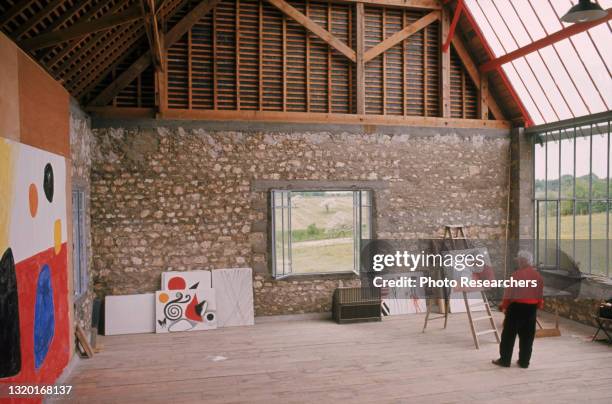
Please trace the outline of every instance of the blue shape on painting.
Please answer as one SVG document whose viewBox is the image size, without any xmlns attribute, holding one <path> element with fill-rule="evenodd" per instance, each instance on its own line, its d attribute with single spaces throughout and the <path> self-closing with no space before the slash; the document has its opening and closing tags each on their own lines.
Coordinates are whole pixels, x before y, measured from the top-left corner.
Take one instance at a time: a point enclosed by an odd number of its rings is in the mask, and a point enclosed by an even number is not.
<svg viewBox="0 0 612 404">
<path fill-rule="evenodd" d="M 48 265 L 44 265 L 40 272 L 37 284 L 35 308 L 34 339 L 35 366 L 38 370 L 46 358 L 54 333 L 54 309 L 53 292 L 51 280 L 51 272 Z"/>
</svg>

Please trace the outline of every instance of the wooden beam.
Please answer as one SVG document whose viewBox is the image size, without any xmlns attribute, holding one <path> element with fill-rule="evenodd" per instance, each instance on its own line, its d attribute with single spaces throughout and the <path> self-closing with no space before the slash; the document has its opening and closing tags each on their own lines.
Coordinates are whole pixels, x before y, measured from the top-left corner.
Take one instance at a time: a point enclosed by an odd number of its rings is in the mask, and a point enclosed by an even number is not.
<svg viewBox="0 0 612 404">
<path fill-rule="evenodd" d="M 365 105 L 365 61 L 364 57 L 365 45 L 365 22 L 364 3 L 357 3 L 356 6 L 356 80 L 356 112 L 360 115 L 365 115 L 366 110 Z"/>
<path fill-rule="evenodd" d="M 445 40 L 442 47 L 442 52 L 448 52 L 450 48 L 451 41 L 455 34 L 456 28 L 460 17 L 463 10 L 464 4 L 463 0 L 458 0 L 457 5 L 455 9 L 454 15 L 450 26 L 450 30 L 448 36 Z"/>
<path fill-rule="evenodd" d="M 90 103 L 91 106 L 104 106 L 109 102 L 124 88 L 128 85 L 151 64 L 152 60 L 150 51 L 148 51 L 140 57 L 127 69 L 121 74 Z M 220 0 L 204 0 L 199 3 L 180 20 L 164 37 L 164 51 L 169 48 L 189 30 L 192 26 L 209 12 L 218 4 Z"/>
<path fill-rule="evenodd" d="M 330 0 L 330 2 L 337 3 L 352 3 L 372 5 L 379 6 L 386 6 L 391 7 L 412 9 L 431 10 L 440 10 L 441 8 L 440 2 L 437 0 Z"/>
<path fill-rule="evenodd" d="M 86 22 L 77 23 L 63 30 L 48 32 L 19 42 L 19 45 L 26 50 L 30 51 L 55 45 L 56 44 L 78 38 L 119 25 L 131 22 L 142 17 L 140 7 L 135 5 L 120 13 L 110 15 Z"/>
<path fill-rule="evenodd" d="M 490 97 L 489 88 L 489 80 L 487 74 L 483 74 L 481 77 L 481 81 L 479 91 L 479 96 L 478 105 L 479 115 L 480 119 L 486 120 L 489 119 L 489 95 Z"/>
<path fill-rule="evenodd" d="M 481 75 L 477 66 L 470 55 L 459 35 L 455 35 L 451 40 L 452 45 L 463 64 L 468 74 L 477 88 L 481 89 Z M 487 93 L 484 94 L 487 99 L 489 109 L 491 110 L 495 119 L 502 120 L 506 119 L 504 114 L 494 98 L 490 94 L 489 88 L 487 88 Z"/>
<path fill-rule="evenodd" d="M 440 11 L 433 11 L 406 27 L 392 35 L 368 50 L 364 55 L 364 61 L 367 62 L 373 59 L 379 55 L 415 33 L 426 27 L 440 18 Z"/>
<path fill-rule="evenodd" d="M 266 111 L 246 110 L 198 110 L 176 109 L 172 108 L 167 110 L 163 117 L 165 119 L 204 120 L 217 121 L 250 121 L 273 122 L 300 123 L 343 124 L 352 124 L 392 126 L 415 126 L 461 128 L 483 128 L 508 130 L 512 127 L 510 122 L 506 121 L 471 119 L 452 119 L 448 118 L 390 115 L 365 115 L 329 113 L 299 112 Z M 107 106 L 101 109 L 91 108 L 87 109 L 92 112 L 105 111 L 107 116 L 112 116 L 112 109 Z M 114 108 L 114 110 L 121 110 L 121 108 Z"/>
<path fill-rule="evenodd" d="M 8 22 L 23 11 L 29 6 L 32 1 L 22 0 L 24 1 L 17 1 L 13 3 L 15 4 L 0 17 L 0 27 Z"/>
<path fill-rule="evenodd" d="M 163 69 L 163 60 L 162 41 L 160 40 L 160 36 L 156 14 L 155 0 L 140 0 L 141 8 L 145 22 L 145 30 L 151 53 L 153 57 L 153 62 L 157 71 Z"/>
<path fill-rule="evenodd" d="M 168 109 L 167 77 L 167 70 L 166 66 L 162 65 L 160 69 L 156 69 L 154 74 L 155 78 L 155 85 L 156 89 L 155 100 L 156 103 L 158 116 L 163 116 Z M 161 60 L 163 64 L 167 63 L 167 59 L 165 54 L 163 54 Z"/>
<path fill-rule="evenodd" d="M 322 40 L 352 61 L 356 63 L 356 55 L 354 50 L 350 48 L 343 42 L 328 31 L 315 22 L 287 3 L 283 0 L 269 0 L 267 1 L 285 14 L 307 29 Z"/>
<path fill-rule="evenodd" d="M 440 46 L 440 110 L 442 117 L 447 118 L 451 116 L 450 97 L 451 97 L 450 80 L 450 52 L 442 52 L 442 42 L 448 37 L 450 28 L 450 19 L 449 12 L 445 7 L 441 11 L 441 25 L 439 42 Z"/>
<path fill-rule="evenodd" d="M 484 73 L 494 70 L 503 65 L 524 56 L 577 34 L 585 31 L 596 26 L 606 22 L 612 19 L 612 9 L 607 10 L 607 16 L 591 22 L 578 23 L 571 25 L 543 38 L 500 57 L 491 60 L 480 66 L 480 71 Z"/>
<path fill-rule="evenodd" d="M 98 44 L 98 40 L 107 32 L 101 31 L 88 38 L 87 43 L 66 60 L 63 59 L 87 38 L 82 38 L 75 40 L 68 44 L 60 50 L 48 49 L 42 52 L 38 60 L 47 60 L 46 65 L 49 69 L 63 71 L 67 66 L 71 66 L 79 57 L 83 52 L 87 52 Z M 99 4 L 91 9 L 82 16 L 77 18 L 81 21 L 88 21 L 98 13 L 103 6 Z M 53 31 L 69 20 L 72 15 L 79 10 L 74 10 L 64 19 L 61 18 L 56 22 L 47 27 L 47 31 Z M 106 12 L 111 14 L 116 12 L 122 8 L 125 4 L 118 3 Z M 59 69 L 54 69 L 55 64 L 64 60 Z M 46 57 L 52 54 L 50 60 Z"/>
<path fill-rule="evenodd" d="M 167 33 L 164 38 L 164 45 L 166 50 L 175 43 L 202 18 L 210 12 L 221 0 L 202 0 L 171 29 Z"/>
<path fill-rule="evenodd" d="M 17 39 L 22 35 L 27 32 L 32 28 L 36 26 L 41 20 L 45 18 L 54 10 L 61 4 L 65 1 L 63 0 L 54 0 L 49 2 L 45 7 L 33 16 L 29 18 L 25 23 L 18 27 L 15 31 L 11 33 L 12 38 Z"/>
</svg>

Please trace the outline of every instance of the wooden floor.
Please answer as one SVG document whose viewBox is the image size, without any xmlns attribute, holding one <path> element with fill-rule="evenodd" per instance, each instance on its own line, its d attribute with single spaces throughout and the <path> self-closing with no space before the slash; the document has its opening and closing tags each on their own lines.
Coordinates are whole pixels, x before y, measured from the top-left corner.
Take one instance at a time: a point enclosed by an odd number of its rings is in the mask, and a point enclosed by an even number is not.
<svg viewBox="0 0 612 404">
<path fill-rule="evenodd" d="M 489 402 L 503 403 L 548 402 L 612 402 L 612 347 L 604 343 L 591 343 L 588 336 L 593 330 L 568 322 L 562 323 L 563 337 L 537 339 L 530 369 L 494 367 L 490 362 L 497 354 L 497 345 L 491 335 L 484 336 L 481 350 L 474 350 L 465 314 L 453 314 L 446 330 L 442 330 L 440 321 L 433 323 L 427 333 L 422 334 L 423 315 L 398 316 L 376 323 L 341 325 L 318 319 L 262 319 L 254 326 L 188 333 L 102 337 L 103 351 L 92 360 L 81 360 L 66 382 L 74 385 L 75 394 L 71 397 L 81 402 L 127 402 L 150 403 L 154 402 L 301 403 L 375 403 L 385 402 L 414 403 Z"/>
</svg>

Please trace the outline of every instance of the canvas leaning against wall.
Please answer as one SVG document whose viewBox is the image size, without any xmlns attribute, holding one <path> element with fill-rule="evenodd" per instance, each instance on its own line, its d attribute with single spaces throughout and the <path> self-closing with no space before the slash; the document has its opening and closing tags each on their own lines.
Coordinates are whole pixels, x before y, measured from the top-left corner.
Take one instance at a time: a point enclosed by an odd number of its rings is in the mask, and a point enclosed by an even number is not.
<svg viewBox="0 0 612 404">
<path fill-rule="evenodd" d="M 0 368 L 0 381 L 54 382 L 68 362 L 70 352 L 68 307 L 67 258 L 66 162 L 64 157 L 12 141 L 0 138 Z"/>
</svg>

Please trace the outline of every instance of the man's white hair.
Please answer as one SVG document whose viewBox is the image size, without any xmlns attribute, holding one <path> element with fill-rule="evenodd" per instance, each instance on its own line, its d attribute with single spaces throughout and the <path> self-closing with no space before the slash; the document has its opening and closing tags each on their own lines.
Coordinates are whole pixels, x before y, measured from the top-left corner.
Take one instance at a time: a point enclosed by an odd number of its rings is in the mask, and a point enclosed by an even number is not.
<svg viewBox="0 0 612 404">
<path fill-rule="evenodd" d="M 530 251 L 524 250 L 520 250 L 517 255 L 517 259 L 518 258 L 525 260 L 529 265 L 533 265 L 533 256 Z"/>
</svg>

